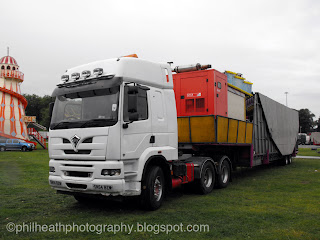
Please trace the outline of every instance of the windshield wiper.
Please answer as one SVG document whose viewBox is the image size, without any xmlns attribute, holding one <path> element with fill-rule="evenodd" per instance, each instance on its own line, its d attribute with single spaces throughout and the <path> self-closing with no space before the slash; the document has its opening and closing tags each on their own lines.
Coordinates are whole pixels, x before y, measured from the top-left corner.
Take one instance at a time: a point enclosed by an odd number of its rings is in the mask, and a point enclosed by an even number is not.
<svg viewBox="0 0 320 240">
<path fill-rule="evenodd" d="M 83 128 L 91 124 L 95 124 L 99 123 L 97 124 L 101 123 L 116 122 L 116 119 L 110 118 L 100 118 L 96 119 L 91 119 L 87 121 L 80 126 L 80 128 Z"/>
<path fill-rule="evenodd" d="M 63 121 L 58 123 L 52 127 L 49 128 L 53 129 L 56 129 L 57 127 L 61 127 L 70 123 L 69 121 Z"/>
</svg>

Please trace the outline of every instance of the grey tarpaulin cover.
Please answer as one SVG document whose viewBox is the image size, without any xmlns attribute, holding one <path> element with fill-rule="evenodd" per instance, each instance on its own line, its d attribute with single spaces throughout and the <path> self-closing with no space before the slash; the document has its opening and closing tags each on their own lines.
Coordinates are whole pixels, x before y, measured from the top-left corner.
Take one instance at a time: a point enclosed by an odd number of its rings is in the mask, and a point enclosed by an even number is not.
<svg viewBox="0 0 320 240">
<path fill-rule="evenodd" d="M 298 111 L 289 108 L 267 97 L 260 93 L 255 93 L 259 95 L 260 102 L 263 110 L 269 132 L 274 142 L 282 155 L 287 155 L 292 154 L 296 143 L 299 130 L 299 116 Z"/>
</svg>

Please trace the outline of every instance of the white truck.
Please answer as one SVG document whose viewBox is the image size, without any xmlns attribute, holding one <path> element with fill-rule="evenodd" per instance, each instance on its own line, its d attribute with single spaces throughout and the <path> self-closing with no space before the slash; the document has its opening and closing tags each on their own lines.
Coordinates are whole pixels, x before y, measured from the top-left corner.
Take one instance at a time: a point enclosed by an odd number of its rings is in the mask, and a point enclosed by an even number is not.
<svg viewBox="0 0 320 240">
<path fill-rule="evenodd" d="M 194 182 L 202 194 L 210 193 L 215 186 L 222 188 L 227 186 L 231 177 L 231 171 L 238 166 L 252 167 L 278 160 L 285 164 L 289 164 L 294 153 L 298 130 L 298 112 L 281 105 L 279 114 L 287 114 L 280 118 L 286 121 L 285 128 L 270 123 L 275 114 L 269 114 L 261 106 L 279 107 L 277 103 L 260 94 L 255 94 L 248 103 L 251 107 L 247 109 L 247 121 L 238 120 L 211 115 L 177 118 L 176 98 L 181 98 L 184 102 L 184 97 L 175 95 L 172 70 L 169 64 L 155 63 L 132 57 L 122 57 L 90 63 L 70 69 L 63 75 L 52 96 L 56 97 L 55 103 L 50 105 L 51 121 L 49 136 L 49 184 L 60 193 L 71 194 L 80 202 L 87 202 L 91 197 L 116 196 L 140 196 L 142 205 L 149 209 L 154 210 L 160 207 L 166 192 L 183 184 Z M 209 71 L 201 68 L 195 69 L 186 67 L 184 71 Z M 218 84 L 221 95 L 224 87 Z M 193 94 L 188 97 L 200 97 Z M 266 119 L 264 115 L 273 115 Z M 226 122 L 230 127 L 226 129 Z M 271 124 L 273 129 L 267 128 Z M 281 138 L 281 143 L 276 142 Z"/>
</svg>

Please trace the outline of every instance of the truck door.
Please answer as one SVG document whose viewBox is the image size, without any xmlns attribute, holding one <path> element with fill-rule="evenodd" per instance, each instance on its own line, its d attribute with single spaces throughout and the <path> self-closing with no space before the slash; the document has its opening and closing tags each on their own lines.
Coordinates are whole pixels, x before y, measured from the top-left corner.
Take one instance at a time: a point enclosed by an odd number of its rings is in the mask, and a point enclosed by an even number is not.
<svg viewBox="0 0 320 240">
<path fill-rule="evenodd" d="M 150 99 L 151 107 L 152 128 L 153 140 L 153 146 L 156 147 L 164 146 L 168 146 L 169 138 L 168 129 L 168 125 L 165 108 L 164 103 L 165 105 L 165 100 L 163 95 L 163 91 L 160 89 L 152 89 L 151 91 L 150 89 L 151 101 Z"/>
<path fill-rule="evenodd" d="M 181 106 L 180 104 L 181 111 L 181 115 L 184 116 L 199 115 L 203 115 L 207 114 L 208 104 L 208 79 L 206 74 L 197 74 L 196 76 L 192 75 L 193 76 L 181 78 L 181 83 L 180 81 L 181 87 Z"/>
<path fill-rule="evenodd" d="M 130 112 L 132 113 L 131 105 L 130 101 L 132 101 L 130 96 L 131 92 L 130 88 L 135 86 L 133 86 L 132 84 L 124 86 L 123 103 L 122 135 L 121 138 L 121 159 L 135 159 L 139 158 L 145 149 L 152 146 L 152 142 L 151 119 L 151 110 L 149 102 L 151 97 L 150 92 L 148 88 L 141 87 L 137 87 L 137 105 L 137 117 L 134 121 L 130 120 Z"/>
<path fill-rule="evenodd" d="M 215 99 L 214 103 L 215 115 L 226 116 L 228 116 L 228 91 L 228 87 L 226 79 L 221 77 L 222 76 L 220 75 L 225 76 L 220 73 L 215 72 Z M 243 107 L 243 114 L 245 110 Z"/>
</svg>

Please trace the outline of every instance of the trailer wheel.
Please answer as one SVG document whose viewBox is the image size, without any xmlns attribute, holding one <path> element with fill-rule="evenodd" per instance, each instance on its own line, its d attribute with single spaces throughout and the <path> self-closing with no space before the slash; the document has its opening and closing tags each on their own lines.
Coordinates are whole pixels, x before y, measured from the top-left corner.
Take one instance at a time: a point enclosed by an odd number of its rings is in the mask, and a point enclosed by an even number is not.
<svg viewBox="0 0 320 240">
<path fill-rule="evenodd" d="M 286 158 L 288 158 L 288 164 L 291 164 L 292 162 L 292 156 L 290 155 Z"/>
<path fill-rule="evenodd" d="M 198 187 L 199 185 L 199 190 L 201 194 L 207 194 L 213 191 L 215 180 L 215 171 L 212 162 L 208 161 L 206 161 L 201 170 L 201 173 L 200 178 L 197 182 Z"/>
<path fill-rule="evenodd" d="M 159 209 L 161 205 L 164 197 L 165 187 L 165 181 L 163 171 L 159 166 L 151 166 L 148 170 L 144 182 L 143 180 L 142 188 L 146 188 L 142 190 L 141 201 L 141 203 L 143 207 L 149 210 L 154 210 Z"/>
<path fill-rule="evenodd" d="M 289 156 L 284 156 L 280 161 L 280 165 L 285 166 L 289 164 Z"/>
<path fill-rule="evenodd" d="M 219 167 L 220 172 L 217 176 L 217 187 L 220 188 L 226 188 L 228 186 L 230 179 L 231 174 L 231 170 L 230 165 L 227 159 L 228 159 L 226 156 L 225 158 L 221 163 Z"/>
</svg>

